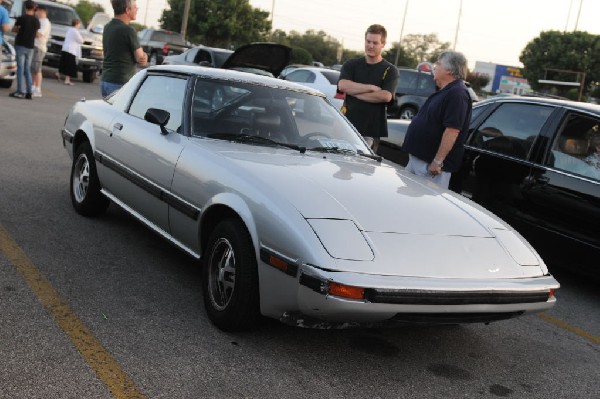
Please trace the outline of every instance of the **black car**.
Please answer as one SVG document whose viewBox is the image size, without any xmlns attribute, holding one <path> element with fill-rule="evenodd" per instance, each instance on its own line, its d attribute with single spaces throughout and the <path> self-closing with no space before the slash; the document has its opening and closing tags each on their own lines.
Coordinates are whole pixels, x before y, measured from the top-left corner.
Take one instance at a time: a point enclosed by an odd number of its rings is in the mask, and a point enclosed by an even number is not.
<svg viewBox="0 0 600 399">
<path fill-rule="evenodd" d="M 534 246 L 549 265 L 563 266 L 580 273 L 597 276 L 600 266 L 600 148 L 600 106 L 591 104 L 531 97 L 499 97 L 474 104 L 469 136 L 465 145 L 465 154 L 461 171 L 452 175 L 450 188 L 472 199 L 502 218 L 514 227 Z M 390 120 L 390 138 L 382 140 L 384 152 L 399 148 L 408 125 Z"/>
<path fill-rule="evenodd" d="M 404 68 L 398 68 L 399 73 L 399 77 L 396 89 L 394 104 L 387 107 L 387 114 L 388 118 L 412 119 L 429 96 L 436 91 L 436 85 L 431 72 L 422 71 L 414 69 Z"/>
<path fill-rule="evenodd" d="M 149 65 L 161 65 L 165 56 L 180 54 L 190 48 L 190 43 L 186 41 L 180 33 L 165 30 L 155 29 L 145 29 L 137 33 L 138 35 L 140 45 L 148 56 Z"/>
</svg>

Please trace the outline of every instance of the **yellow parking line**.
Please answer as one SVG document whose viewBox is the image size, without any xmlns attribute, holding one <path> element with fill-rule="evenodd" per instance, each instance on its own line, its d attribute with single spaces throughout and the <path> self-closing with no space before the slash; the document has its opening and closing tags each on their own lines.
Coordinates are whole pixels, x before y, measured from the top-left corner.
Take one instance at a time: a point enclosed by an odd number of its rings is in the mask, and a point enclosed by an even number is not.
<svg viewBox="0 0 600 399">
<path fill-rule="evenodd" d="M 536 315 L 542 319 L 554 325 L 564 329 L 582 337 L 596 344 L 600 344 L 600 337 L 591 334 L 584 330 L 577 327 L 571 325 L 559 319 L 553 317 L 545 313 L 540 313 Z"/>
<path fill-rule="evenodd" d="M 29 259 L 25 253 L 12 238 L 2 225 L 0 225 L 0 250 L 23 277 L 29 286 L 46 309 L 67 335 L 89 365 L 112 393 L 115 398 L 145 398 L 134 382 L 111 355 L 95 337 L 92 333 L 71 309 L 47 279 Z"/>
</svg>

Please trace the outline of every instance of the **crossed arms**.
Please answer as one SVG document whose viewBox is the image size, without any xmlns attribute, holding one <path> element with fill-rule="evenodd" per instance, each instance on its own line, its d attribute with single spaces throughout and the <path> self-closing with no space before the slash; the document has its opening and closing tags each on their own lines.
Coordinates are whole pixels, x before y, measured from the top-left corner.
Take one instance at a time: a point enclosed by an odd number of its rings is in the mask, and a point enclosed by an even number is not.
<svg viewBox="0 0 600 399">
<path fill-rule="evenodd" d="M 338 89 L 346 94 L 353 96 L 363 101 L 373 103 L 386 103 L 392 100 L 392 93 L 375 85 L 358 83 L 347 79 L 343 79 L 338 82 Z"/>
</svg>

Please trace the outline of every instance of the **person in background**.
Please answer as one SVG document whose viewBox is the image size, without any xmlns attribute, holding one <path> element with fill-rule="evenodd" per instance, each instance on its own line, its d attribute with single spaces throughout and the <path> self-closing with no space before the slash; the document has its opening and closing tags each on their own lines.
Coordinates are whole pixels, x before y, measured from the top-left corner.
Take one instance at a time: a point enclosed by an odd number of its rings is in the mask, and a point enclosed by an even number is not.
<svg viewBox="0 0 600 399">
<path fill-rule="evenodd" d="M 414 174 L 432 179 L 436 183 L 444 188 L 448 188 L 451 173 L 459 171 L 464 151 L 463 145 L 466 139 L 472 111 L 472 102 L 467 88 L 464 81 L 467 75 L 467 61 L 462 53 L 451 51 L 444 51 L 439 57 L 434 66 L 434 79 L 439 90 L 430 96 L 412 120 L 408 128 L 402 148 L 409 156 L 409 161 L 405 169 Z"/>
<path fill-rule="evenodd" d="M 105 25 L 103 33 L 103 42 L 104 56 L 102 73 L 100 85 L 101 93 L 103 97 L 108 95 L 122 87 L 137 71 L 136 65 L 144 66 L 147 62 L 147 55 L 140 46 L 136 31 L 128 24 L 136 19 L 138 8 L 135 0 L 111 0 L 115 16 L 109 23 Z"/>
<path fill-rule="evenodd" d="M 584 160 L 586 163 L 600 170 L 600 133 L 596 133 L 591 137 L 590 141 L 590 145 L 593 153 L 587 156 Z"/>
<path fill-rule="evenodd" d="M 38 5 L 35 11 L 35 15 L 38 19 L 40 23 L 40 28 L 34 43 L 35 47 L 31 66 L 32 78 L 32 97 L 42 97 L 41 89 L 42 79 L 42 66 L 45 55 L 47 51 L 47 43 L 50 36 L 51 24 L 47 16 L 47 8 L 43 5 Z"/>
<path fill-rule="evenodd" d="M 35 38 L 40 27 L 40 23 L 34 15 L 36 5 L 32 0 L 28 0 L 24 2 L 25 8 L 25 13 L 16 19 L 12 31 L 17 33 L 15 39 L 15 48 L 17 60 L 17 91 L 8 95 L 14 98 L 19 98 L 32 99 L 32 78 L 30 69 L 33 55 Z M 23 79 L 25 79 L 25 90 L 23 87 Z"/>
<path fill-rule="evenodd" d="M 79 19 L 76 18 L 72 20 L 72 26 L 68 30 L 66 34 L 62 49 L 59 67 L 59 72 L 56 73 L 57 80 L 60 80 L 61 74 L 65 75 L 64 84 L 67 85 L 75 85 L 71 82 L 71 78 L 76 78 L 78 75 L 78 59 L 81 58 L 81 44 L 83 44 L 83 38 L 80 33 L 79 30 L 81 23 Z"/>
<path fill-rule="evenodd" d="M 386 104 L 393 100 L 399 74 L 397 68 L 382 57 L 382 52 L 386 43 L 387 31 L 382 25 L 375 24 L 368 27 L 365 36 L 365 56 L 349 60 L 342 65 L 338 87 L 346 96 L 342 111 L 375 152 L 378 148 L 380 137 L 388 137 L 387 125 Z"/>
<path fill-rule="evenodd" d="M 2 55 L 3 37 L 4 33 L 8 32 L 10 28 L 9 27 L 9 18 L 8 11 L 2 5 L 3 0 L 0 0 L 0 62 L 2 62 L 3 54 Z"/>
</svg>

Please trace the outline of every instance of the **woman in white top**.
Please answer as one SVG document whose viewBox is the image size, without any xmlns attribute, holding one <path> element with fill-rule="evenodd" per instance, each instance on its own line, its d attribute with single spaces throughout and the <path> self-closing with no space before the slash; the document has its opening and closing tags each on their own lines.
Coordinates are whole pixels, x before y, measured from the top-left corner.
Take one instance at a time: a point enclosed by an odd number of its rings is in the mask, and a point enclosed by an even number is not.
<svg viewBox="0 0 600 399">
<path fill-rule="evenodd" d="M 76 78 L 78 75 L 77 61 L 81 56 L 81 45 L 83 42 L 83 38 L 79 32 L 79 28 L 81 23 L 79 19 L 73 19 L 71 28 L 69 28 L 66 34 L 62 49 L 59 67 L 59 72 L 56 73 L 56 77 L 60 80 L 61 74 L 66 76 L 64 82 L 67 85 L 74 85 L 71 81 L 71 77 Z"/>
</svg>

